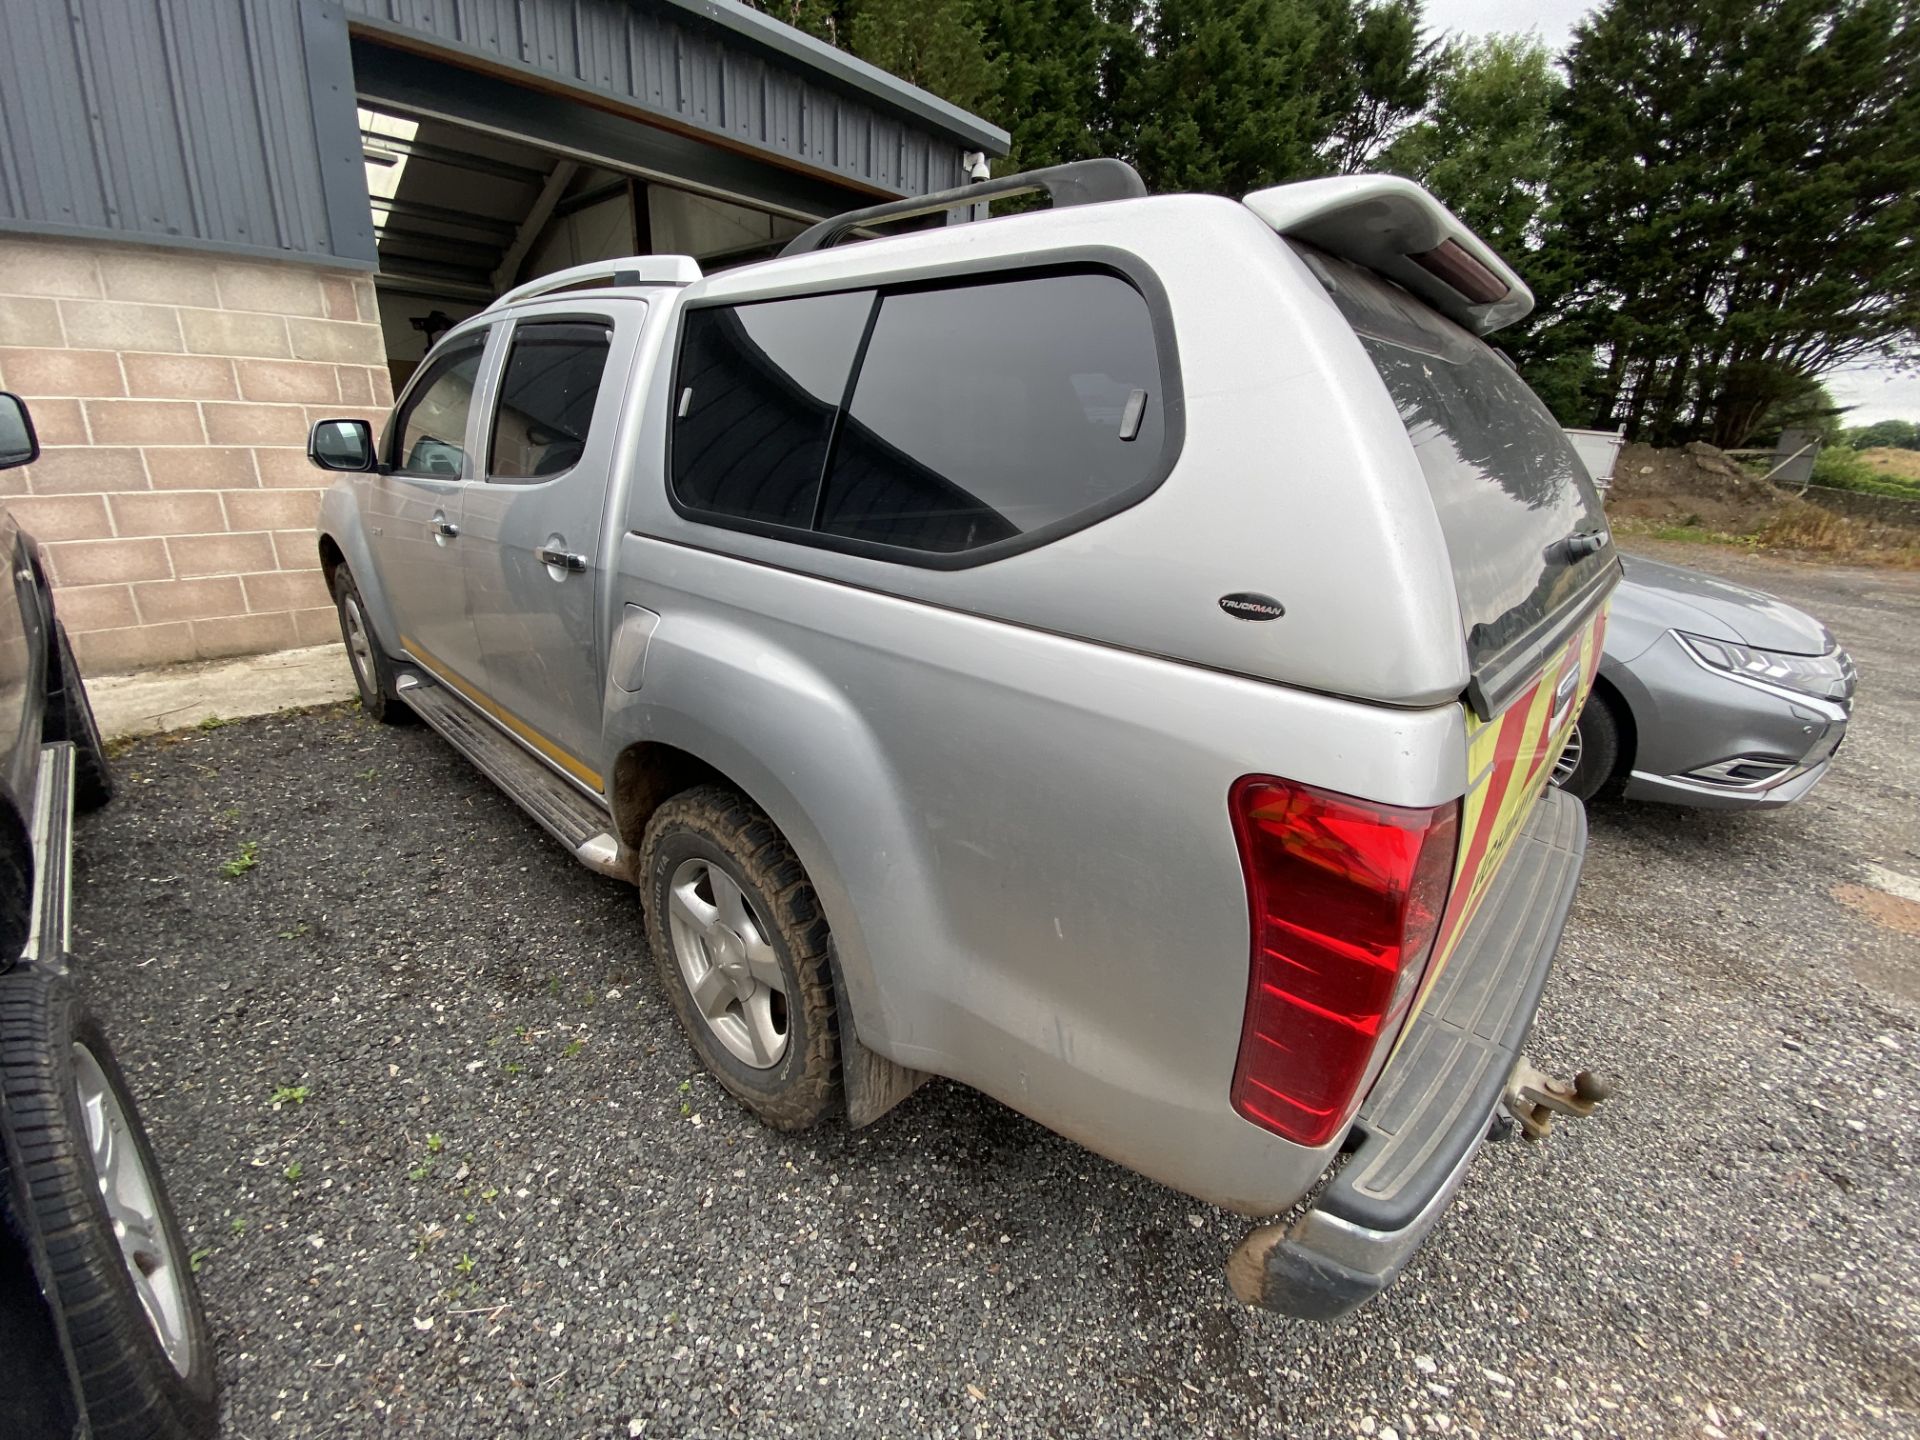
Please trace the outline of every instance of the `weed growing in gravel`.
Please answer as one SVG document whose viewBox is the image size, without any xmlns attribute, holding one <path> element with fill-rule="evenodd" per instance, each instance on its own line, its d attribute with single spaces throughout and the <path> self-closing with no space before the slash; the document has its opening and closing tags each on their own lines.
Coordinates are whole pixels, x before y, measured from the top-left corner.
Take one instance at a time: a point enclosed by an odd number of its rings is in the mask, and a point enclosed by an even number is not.
<svg viewBox="0 0 1920 1440">
<path fill-rule="evenodd" d="M 380 769 L 376 766 L 357 772 L 359 778 L 364 781 L 370 783 L 377 779 L 380 773 Z"/>
<path fill-rule="evenodd" d="M 285 1167 L 283 1171 L 284 1178 L 290 1183 L 298 1183 L 304 1172 L 302 1163 L 296 1160 Z"/>
<path fill-rule="evenodd" d="M 197 728 L 203 731 L 211 732 L 224 727 L 231 722 L 209 712 L 198 724 Z"/>
<path fill-rule="evenodd" d="M 580 1039 L 574 1039 L 562 1051 L 563 1058 L 570 1059 L 575 1058 L 585 1049 L 585 1041 Z"/>
<path fill-rule="evenodd" d="M 243 1217 L 234 1217 L 230 1223 L 231 1232 L 236 1236 L 244 1235 L 249 1222 Z"/>
<path fill-rule="evenodd" d="M 218 821 L 224 823 L 230 823 L 239 819 L 242 813 L 241 809 L 235 805 L 215 812 L 214 818 Z"/>
<path fill-rule="evenodd" d="M 245 874 L 257 865 L 258 841 L 248 840 L 241 843 L 238 855 L 219 866 L 221 874 L 228 879 L 236 879 Z"/>
<path fill-rule="evenodd" d="M 275 1110 L 287 1104 L 303 1105 L 310 1094 L 310 1088 L 303 1085 L 297 1086 L 279 1086 L 273 1092 L 270 1098 L 270 1104 Z"/>
<path fill-rule="evenodd" d="M 550 995 L 556 999 L 560 996 L 562 987 L 560 978 L 556 976 L 549 978 L 548 986 Z"/>
<path fill-rule="evenodd" d="M 191 1273 L 196 1275 L 200 1273 L 203 1261 L 214 1252 L 209 1248 L 202 1248 L 190 1252 L 189 1263 Z"/>
<path fill-rule="evenodd" d="M 423 1181 L 429 1177 L 433 1170 L 433 1163 L 429 1160 L 421 1162 L 408 1171 L 408 1178 L 415 1182 Z"/>
<path fill-rule="evenodd" d="M 523 1073 L 526 1067 L 519 1062 L 509 1061 L 503 1067 L 504 1072 L 509 1075 L 517 1075 Z"/>
<path fill-rule="evenodd" d="M 469 1253 L 463 1253 L 459 1261 L 455 1262 L 453 1268 L 463 1275 L 470 1275 L 475 1267 L 475 1262 Z"/>
<path fill-rule="evenodd" d="M 440 1134 L 430 1133 L 427 1138 L 427 1148 L 430 1154 L 440 1154 L 444 1148 L 444 1139 Z"/>
<path fill-rule="evenodd" d="M 492 1203 L 497 1197 L 499 1192 L 497 1188 L 489 1186 L 485 1188 L 481 1191 L 481 1199 L 488 1203 Z"/>
<path fill-rule="evenodd" d="M 284 940 L 292 940 L 300 938 L 309 933 L 309 927 L 306 922 L 300 921 L 288 929 L 279 932 L 279 939 Z"/>
<path fill-rule="evenodd" d="M 117 760 L 129 753 L 136 745 L 140 737 L 124 735 L 107 739 L 104 743 L 103 750 L 108 759 Z"/>
</svg>

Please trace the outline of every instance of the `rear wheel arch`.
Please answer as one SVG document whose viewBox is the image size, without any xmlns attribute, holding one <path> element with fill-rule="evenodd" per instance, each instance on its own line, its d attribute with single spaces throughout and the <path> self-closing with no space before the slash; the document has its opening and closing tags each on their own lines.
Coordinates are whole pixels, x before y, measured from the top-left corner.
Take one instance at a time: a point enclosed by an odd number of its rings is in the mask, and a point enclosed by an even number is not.
<svg viewBox="0 0 1920 1440">
<path fill-rule="evenodd" d="M 705 760 L 681 748 L 660 742 L 645 741 L 629 745 L 616 759 L 609 793 L 618 836 L 625 847 L 638 854 L 649 822 L 659 807 L 676 795 L 703 785 L 719 785 L 734 789 L 759 803 L 749 790 Z"/>
</svg>

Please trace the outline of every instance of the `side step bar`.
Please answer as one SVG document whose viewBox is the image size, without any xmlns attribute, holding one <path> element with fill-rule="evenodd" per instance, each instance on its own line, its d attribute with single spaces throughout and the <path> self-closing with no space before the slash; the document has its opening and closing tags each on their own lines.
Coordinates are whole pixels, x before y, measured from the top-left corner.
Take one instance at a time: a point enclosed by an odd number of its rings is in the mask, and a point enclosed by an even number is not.
<svg viewBox="0 0 1920 1440">
<path fill-rule="evenodd" d="M 404 673 L 398 686 L 402 700 L 590 870 L 631 881 L 630 855 L 610 830 L 609 815 L 597 804 L 554 773 L 488 720 L 446 689 Z"/>
</svg>

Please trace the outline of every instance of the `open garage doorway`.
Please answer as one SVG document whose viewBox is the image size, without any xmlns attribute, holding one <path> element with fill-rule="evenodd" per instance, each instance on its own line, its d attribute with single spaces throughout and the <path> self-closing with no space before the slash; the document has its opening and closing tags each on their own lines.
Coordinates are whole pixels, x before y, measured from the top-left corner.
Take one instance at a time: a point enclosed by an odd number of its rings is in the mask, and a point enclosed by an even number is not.
<svg viewBox="0 0 1920 1440">
<path fill-rule="evenodd" d="M 807 223 L 801 219 L 701 194 L 652 178 L 437 118 L 361 102 L 359 120 L 379 263 L 375 281 L 390 373 L 397 393 L 438 335 L 517 284 L 573 265 L 642 253 L 691 254 L 710 272 L 772 255 Z"/>
</svg>

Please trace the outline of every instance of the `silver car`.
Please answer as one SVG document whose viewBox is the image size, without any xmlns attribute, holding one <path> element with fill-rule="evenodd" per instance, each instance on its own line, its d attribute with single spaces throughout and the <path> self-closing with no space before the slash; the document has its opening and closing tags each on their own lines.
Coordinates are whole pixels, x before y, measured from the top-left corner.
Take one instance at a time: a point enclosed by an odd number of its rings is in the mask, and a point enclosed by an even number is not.
<svg viewBox="0 0 1920 1440">
<path fill-rule="evenodd" d="M 1307 1317 L 1337 1316 L 1389 1284 L 1445 1209 L 1508 1089 L 1531 1124 L 1590 1105 L 1596 1091 L 1532 1072 L 1520 1057 L 1582 864 L 1584 810 L 1545 783 L 1599 662 L 1599 626 L 1619 569 L 1592 484 L 1548 411 L 1481 337 L 1531 307 L 1524 282 L 1423 190 L 1388 176 L 1303 182 L 1246 197 L 1149 196 L 1128 166 L 1096 160 L 843 215 L 799 236 L 780 258 L 707 276 L 687 257 L 633 256 L 544 277 L 452 329 L 412 377 L 378 446 L 362 421 L 318 423 L 309 455 L 341 477 L 321 506 L 319 548 L 368 712 L 429 721 L 589 866 L 639 887 L 646 948 L 694 1049 L 724 1087 L 776 1128 L 872 1121 L 933 1073 L 976 1087 L 1127 1167 L 1253 1217 L 1298 1212 L 1250 1231 L 1227 1267 L 1241 1297 Z M 864 240 L 873 230 L 1043 189 L 1054 208 Z"/>
<path fill-rule="evenodd" d="M 1599 678 L 1554 772 L 1557 785 L 1585 800 L 1601 793 L 1706 808 L 1765 808 L 1787 805 L 1805 796 L 1825 774 L 1846 733 L 1855 686 L 1854 664 L 1824 624 L 1769 595 L 1707 574 L 1628 555 L 1608 620 Z"/>
</svg>

